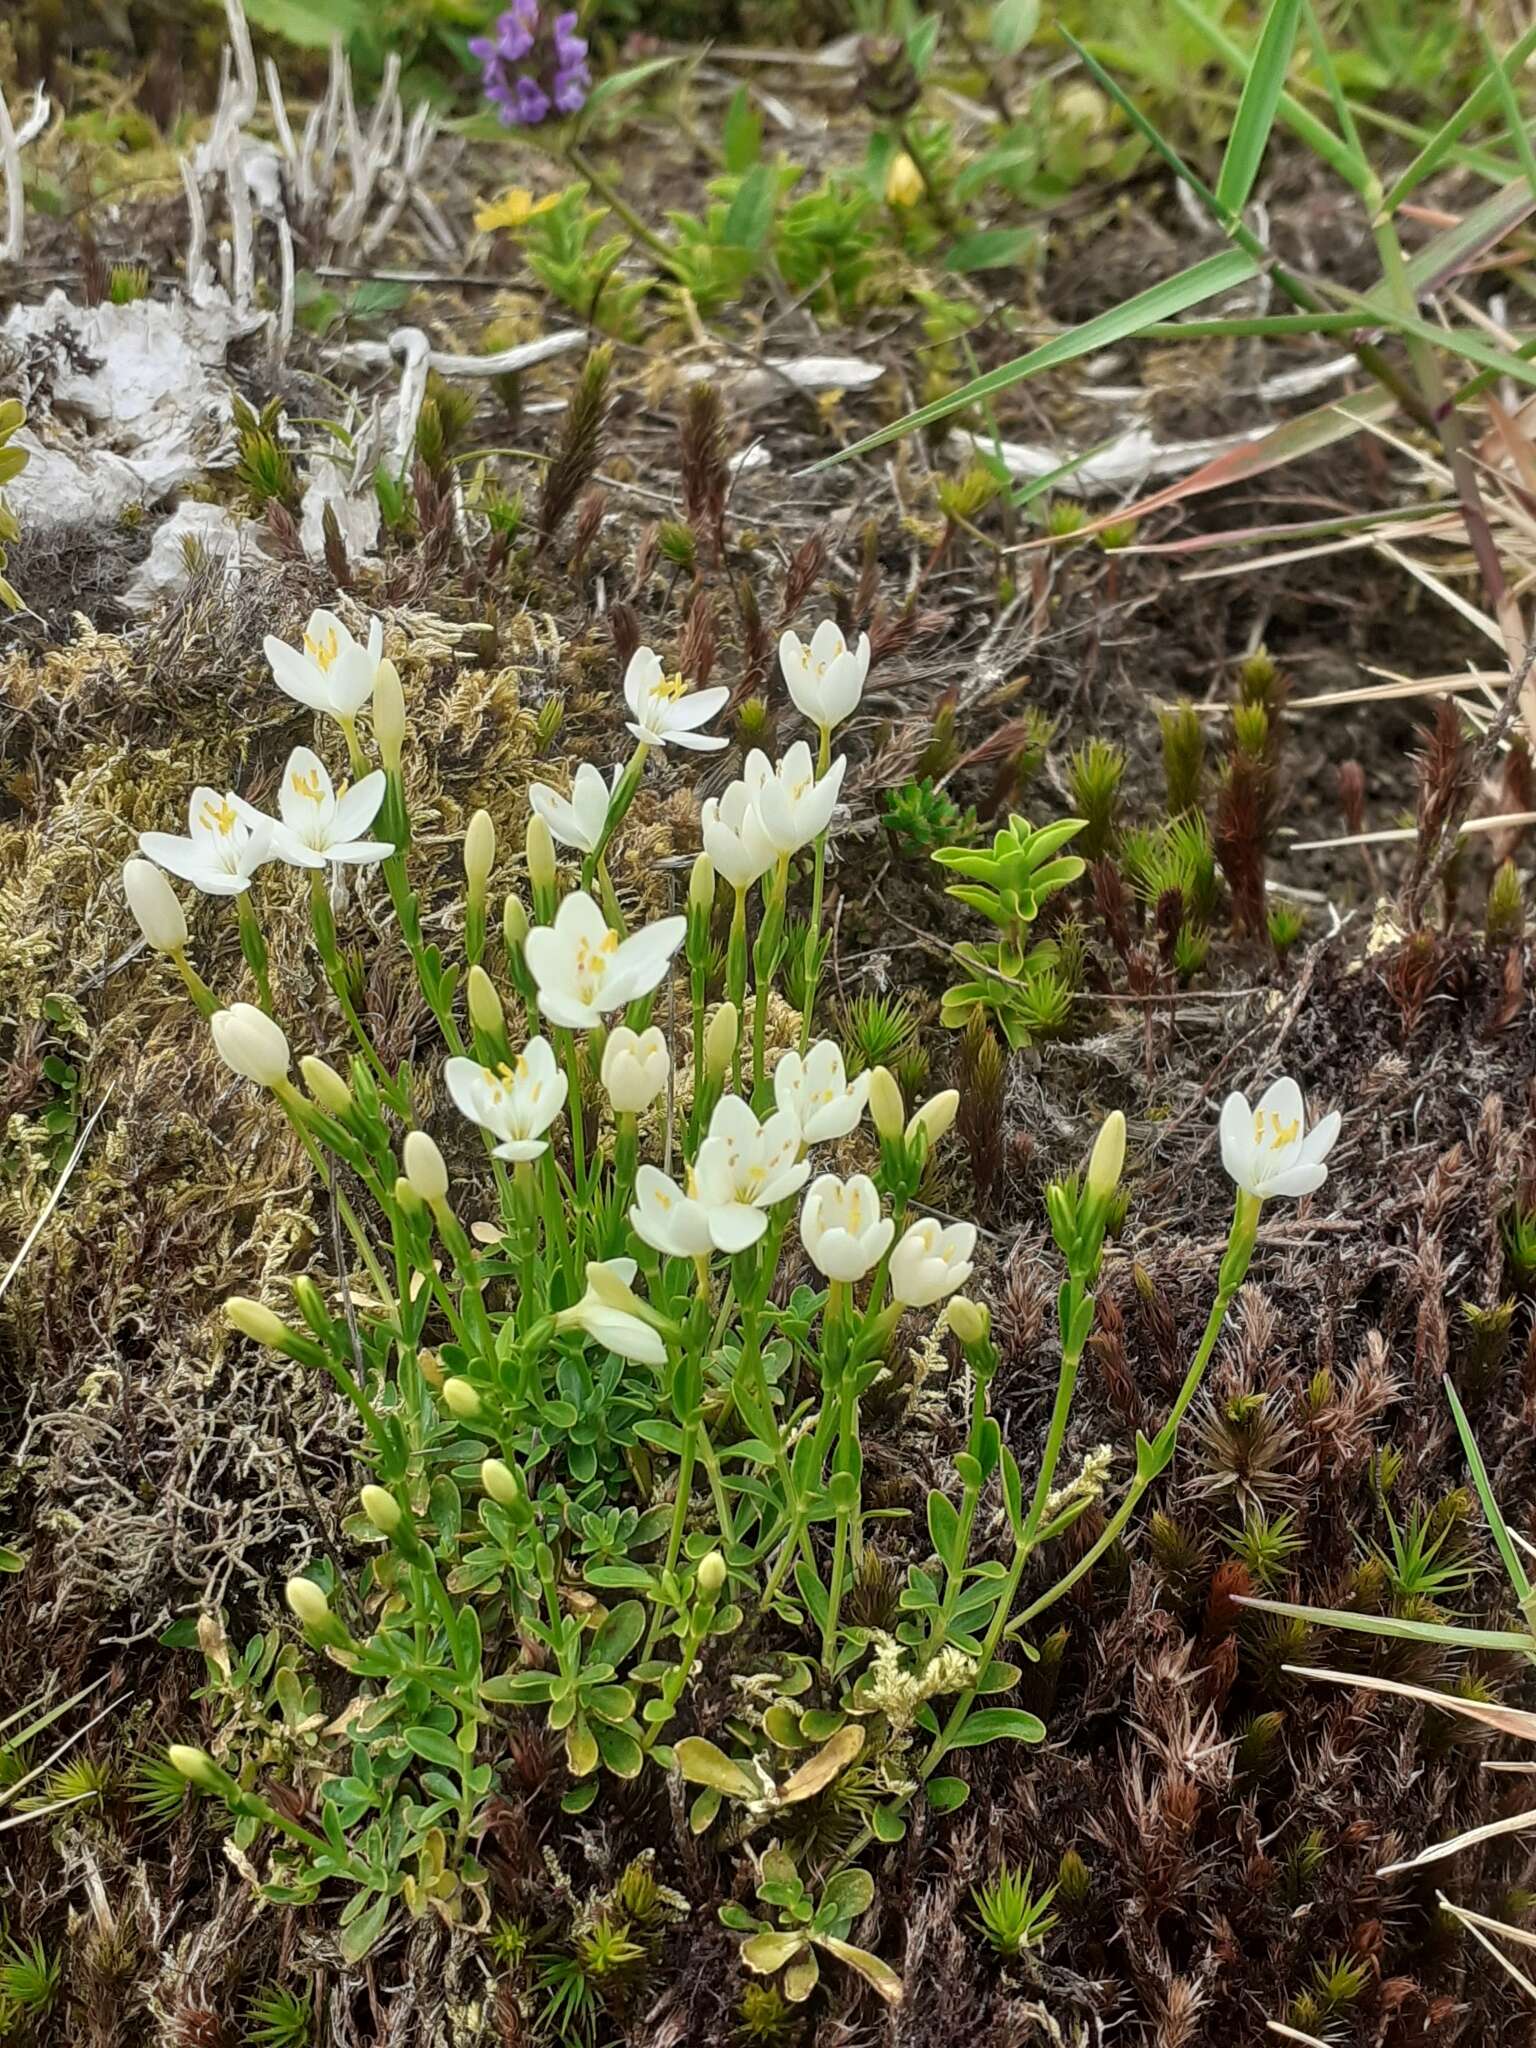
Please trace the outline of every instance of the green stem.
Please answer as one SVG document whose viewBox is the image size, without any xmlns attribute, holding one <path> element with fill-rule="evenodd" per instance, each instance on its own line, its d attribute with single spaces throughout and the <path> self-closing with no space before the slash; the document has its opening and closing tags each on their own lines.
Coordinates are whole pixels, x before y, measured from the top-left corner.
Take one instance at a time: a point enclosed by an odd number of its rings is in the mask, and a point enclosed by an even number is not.
<svg viewBox="0 0 1536 2048">
<path fill-rule="evenodd" d="M 673 258 L 672 253 L 665 241 L 651 229 L 622 196 L 604 173 L 600 172 L 574 143 L 567 143 L 563 152 L 566 160 L 579 177 L 586 181 L 639 241 L 653 251 L 670 270 Z"/>
</svg>

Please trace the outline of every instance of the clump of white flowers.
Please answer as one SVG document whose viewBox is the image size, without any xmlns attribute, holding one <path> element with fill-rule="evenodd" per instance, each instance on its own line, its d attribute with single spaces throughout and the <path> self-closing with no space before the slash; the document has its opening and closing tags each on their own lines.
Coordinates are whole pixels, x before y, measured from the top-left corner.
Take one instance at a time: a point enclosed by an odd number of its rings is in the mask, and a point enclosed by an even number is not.
<svg viewBox="0 0 1536 2048">
<path fill-rule="evenodd" d="M 328 1800 L 324 1839 L 193 1750 L 175 1753 L 176 1768 L 272 1837 L 270 1889 L 306 1899 L 335 1877 L 355 1886 L 343 1945 L 364 1954 L 398 1905 L 455 1919 L 476 1910 L 485 1877 L 474 1855 L 495 1795 L 493 1716 L 505 1705 L 547 1709 L 583 1808 L 600 1771 L 628 1779 L 657 1762 L 705 1787 L 694 1825 L 736 1799 L 749 1827 L 828 1784 L 872 1741 L 893 1752 L 930 1737 L 891 1807 L 934 1784 L 946 1755 L 986 1736 L 1038 1741 L 1040 1724 L 1007 1704 L 1003 1635 L 1049 1605 L 1100 1555 L 1165 1464 L 1253 1245 L 1259 1202 L 1320 1187 L 1338 1117 L 1305 1132 L 1300 1093 L 1289 1080 L 1222 1111 L 1222 1156 L 1242 1191 L 1210 1329 L 1163 1430 L 1137 1444 L 1136 1475 L 1092 1546 L 1020 1618 L 1016 1604 L 1027 1564 L 1109 1490 L 1107 1447 L 1057 1483 L 1070 1406 L 1126 1151 L 1124 1118 L 1106 1118 L 1084 1176 L 1049 1188 L 1046 1209 L 1068 1273 L 1060 1295 L 1061 1382 L 1043 1448 L 1028 1485 L 988 1403 L 998 1360 L 986 1307 L 960 1292 L 978 1273 L 978 1228 L 924 1208 L 923 1174 L 954 1123 L 959 1095 L 942 1089 L 911 1112 L 884 1068 L 849 1078 L 841 1047 L 814 1035 L 825 853 L 847 775 L 830 737 L 858 711 L 871 653 L 829 623 L 780 645 L 788 694 L 818 738 L 747 756 L 741 776 L 704 804 L 685 914 L 634 924 L 607 861 L 644 774 L 727 744 L 708 729 L 730 692 L 694 688 L 641 647 L 621 680 L 630 758 L 529 790 L 526 887 L 492 924 L 496 826 L 478 811 L 465 832 L 463 921 L 431 945 L 410 876 L 404 695 L 376 620 L 354 630 L 319 610 L 297 648 L 266 642 L 275 683 L 342 729 L 346 765 L 297 747 L 266 807 L 234 792 L 194 791 L 185 835 L 146 831 L 123 884 L 147 944 L 179 967 L 226 1069 L 269 1093 L 322 1173 L 368 1284 L 365 1293 L 295 1278 L 293 1320 L 245 1296 L 228 1303 L 230 1328 L 331 1379 L 357 1419 L 371 1472 L 350 1532 L 373 1547 L 367 1597 L 345 1600 L 310 1575 L 289 1580 L 286 1605 L 312 1646 L 351 1675 L 360 1713 L 334 1730 L 379 1759 L 367 1800 Z M 912 1541 L 901 1640 L 847 1625 L 846 1595 L 866 1551 L 861 1405 L 910 1317 L 925 1378 L 937 1385 L 960 1350 L 971 1433 Z M 788 1775 L 675 1730 L 709 1640 L 771 1617 L 800 1633 L 822 1747 Z M 402 1070 L 383 1059 L 337 931 L 342 866 L 388 899 L 443 1045 Z M 289 1039 L 319 1039 L 307 991 L 275 990 L 253 879 L 272 862 L 308 871 L 312 937 L 353 1049 L 349 1073 Z M 190 964 L 187 916 L 165 873 L 233 901 L 257 1002 L 206 988 Z M 794 987 L 805 997 L 797 1043 L 769 1066 L 764 1022 L 790 946 L 787 904 L 808 867 L 811 903 Z M 681 1004 L 693 1026 L 684 1073 L 669 1028 Z M 714 989 L 717 896 L 725 936 L 723 988 Z M 363 1783 L 353 1748 L 335 1782 Z M 358 724 L 372 702 L 373 764 Z"/>
</svg>

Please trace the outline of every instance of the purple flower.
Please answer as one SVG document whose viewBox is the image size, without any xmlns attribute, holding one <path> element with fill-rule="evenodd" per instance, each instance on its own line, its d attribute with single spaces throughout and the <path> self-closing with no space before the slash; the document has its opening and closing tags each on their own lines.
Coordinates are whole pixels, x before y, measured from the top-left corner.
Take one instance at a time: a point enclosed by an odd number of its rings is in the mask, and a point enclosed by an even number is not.
<svg viewBox="0 0 1536 2048">
<path fill-rule="evenodd" d="M 494 24 L 494 34 L 473 39 L 468 47 L 481 66 L 484 96 L 497 106 L 505 126 L 533 126 L 542 122 L 554 111 L 568 115 L 579 111 L 591 89 L 587 40 L 576 33 L 577 11 L 565 10 L 546 20 L 540 0 L 513 0 Z"/>
</svg>

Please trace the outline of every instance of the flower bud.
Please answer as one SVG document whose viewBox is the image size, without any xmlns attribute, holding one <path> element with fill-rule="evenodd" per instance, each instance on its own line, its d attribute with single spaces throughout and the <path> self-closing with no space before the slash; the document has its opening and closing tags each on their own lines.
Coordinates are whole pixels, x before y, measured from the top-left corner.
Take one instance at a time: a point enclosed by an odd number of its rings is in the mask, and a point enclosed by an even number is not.
<svg viewBox="0 0 1536 2048">
<path fill-rule="evenodd" d="M 548 824 L 536 811 L 529 816 L 525 844 L 528 872 L 536 903 L 542 894 L 553 892 L 556 884 L 556 859 L 553 839 Z"/>
<path fill-rule="evenodd" d="M 988 1310 L 964 1295 L 956 1295 L 950 1301 L 947 1312 L 948 1325 L 963 1346 L 969 1347 L 987 1341 L 990 1331 L 990 1315 Z"/>
<path fill-rule="evenodd" d="M 695 859 L 690 875 L 689 894 L 689 909 L 697 915 L 707 915 L 712 908 L 716 887 L 716 877 L 713 863 L 707 854 L 701 852 Z"/>
<path fill-rule="evenodd" d="M 905 1111 L 899 1086 L 886 1067 L 878 1066 L 872 1070 L 868 1101 L 871 1117 L 880 1138 L 892 1143 L 902 1136 L 905 1123 Z"/>
<path fill-rule="evenodd" d="M 1086 1194 L 1097 1203 L 1107 1201 L 1119 1184 L 1124 1162 L 1126 1139 L 1126 1125 L 1124 1115 L 1116 1109 L 1107 1117 L 1096 1138 L 1089 1161 L 1086 1179 Z"/>
<path fill-rule="evenodd" d="M 167 1757 L 173 1768 L 184 1778 L 201 1790 L 215 1794 L 223 1788 L 223 1775 L 204 1749 L 174 1743 L 167 1748 Z"/>
<path fill-rule="evenodd" d="M 413 1130 L 406 1136 L 402 1150 L 405 1177 L 413 1192 L 429 1206 L 439 1204 L 446 1198 L 449 1182 L 446 1166 L 439 1149 L 429 1135 L 419 1130 Z"/>
<path fill-rule="evenodd" d="M 262 1086 L 274 1088 L 288 1076 L 291 1056 L 288 1042 L 281 1028 L 265 1013 L 251 1004 L 240 1002 L 215 1012 L 209 1023 L 219 1055 L 235 1073 Z"/>
<path fill-rule="evenodd" d="M 701 1561 L 697 1571 L 697 1583 L 700 1594 L 709 1599 L 714 1599 L 724 1587 L 728 1576 L 726 1560 L 719 1549 L 709 1551 Z"/>
<path fill-rule="evenodd" d="M 464 863 L 469 900 L 473 903 L 483 903 L 489 877 L 495 858 L 496 847 L 494 826 L 488 811 L 479 808 L 472 817 L 466 833 L 464 845 Z"/>
<path fill-rule="evenodd" d="M 524 1500 L 523 1490 L 516 1475 L 509 1466 L 499 1459 L 486 1459 L 480 1466 L 480 1479 L 485 1492 L 498 1504 L 509 1509 L 517 1507 Z"/>
<path fill-rule="evenodd" d="M 401 1526 L 403 1517 L 399 1504 L 387 1490 L 377 1485 L 368 1485 L 361 1488 L 360 1503 L 364 1513 L 374 1528 L 387 1537 L 396 1534 Z"/>
<path fill-rule="evenodd" d="M 505 900 L 503 915 L 503 931 L 504 941 L 509 953 L 520 954 L 529 930 L 529 921 L 526 909 L 521 900 L 515 893 L 509 892 Z"/>
<path fill-rule="evenodd" d="M 933 1148 L 948 1131 L 955 1120 L 959 1099 L 958 1090 L 948 1089 L 934 1095 L 917 1110 L 907 1126 L 905 1135 L 909 1144 L 915 1142 L 920 1129 L 925 1135 L 929 1148 Z"/>
<path fill-rule="evenodd" d="M 894 208 L 911 208 L 923 196 L 924 184 L 920 169 L 911 155 L 904 150 L 893 156 L 886 175 L 884 194 L 886 202 Z"/>
<path fill-rule="evenodd" d="M 323 1628 L 331 1619 L 331 1612 L 325 1593 L 314 1580 L 296 1575 L 287 1581 L 285 1595 L 288 1606 L 298 1621 L 307 1628 Z"/>
<path fill-rule="evenodd" d="M 300 1072 L 306 1087 L 319 1108 L 335 1118 L 344 1118 L 354 1107 L 352 1093 L 346 1081 L 325 1061 L 310 1054 L 300 1061 Z"/>
<path fill-rule="evenodd" d="M 224 1303 L 225 1319 L 232 1329 L 269 1348 L 285 1349 L 293 1334 L 274 1312 L 258 1301 L 244 1296 L 233 1296 Z"/>
<path fill-rule="evenodd" d="M 734 1002 L 723 1002 L 706 1027 L 704 1050 L 706 1074 L 713 1080 L 719 1080 L 729 1067 L 736 1049 L 739 1033 L 739 1019 Z"/>
<path fill-rule="evenodd" d="M 382 660 L 376 670 L 373 693 L 373 719 L 374 735 L 383 765 L 390 774 L 398 776 L 401 768 L 401 756 L 406 727 L 406 714 L 403 693 L 397 670 L 391 661 Z"/>
<path fill-rule="evenodd" d="M 187 944 L 188 931 L 182 906 L 163 872 L 147 859 L 133 858 L 123 865 L 123 885 L 128 904 L 146 942 L 154 949 L 167 954 L 176 954 Z"/>
<path fill-rule="evenodd" d="M 505 1030 L 503 1008 L 498 994 L 489 976 L 481 966 L 475 964 L 469 968 L 467 978 L 467 996 L 469 1015 L 474 1029 L 494 1039 L 502 1037 Z"/>
<path fill-rule="evenodd" d="M 469 1381 L 461 1377 L 452 1376 L 444 1379 L 441 1390 L 444 1404 L 456 1418 L 469 1421 L 479 1415 L 483 1406 L 479 1394 Z"/>
</svg>

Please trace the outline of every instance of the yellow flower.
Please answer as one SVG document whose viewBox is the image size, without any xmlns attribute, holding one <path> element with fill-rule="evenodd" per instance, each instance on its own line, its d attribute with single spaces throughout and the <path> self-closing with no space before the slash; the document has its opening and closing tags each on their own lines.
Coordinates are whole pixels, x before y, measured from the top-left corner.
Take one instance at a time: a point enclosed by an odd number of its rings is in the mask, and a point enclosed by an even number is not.
<svg viewBox="0 0 1536 2048">
<path fill-rule="evenodd" d="M 915 205 L 924 194 L 924 183 L 920 169 L 909 153 L 902 151 L 893 157 L 888 169 L 884 195 L 888 205 L 898 208 L 907 208 Z"/>
<path fill-rule="evenodd" d="M 527 188 L 515 187 L 509 189 L 497 200 L 480 208 L 474 216 L 474 225 L 478 230 L 519 229 L 535 216 L 554 207 L 558 202 L 560 194 L 547 194 L 536 200 Z"/>
</svg>

